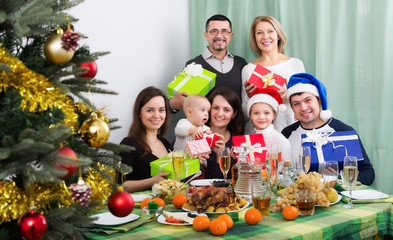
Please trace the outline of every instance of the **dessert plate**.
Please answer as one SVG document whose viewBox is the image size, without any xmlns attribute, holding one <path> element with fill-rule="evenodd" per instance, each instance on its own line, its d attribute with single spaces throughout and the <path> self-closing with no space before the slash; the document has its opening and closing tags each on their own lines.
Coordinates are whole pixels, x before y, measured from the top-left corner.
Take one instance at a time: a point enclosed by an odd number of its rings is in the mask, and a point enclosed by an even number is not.
<svg viewBox="0 0 393 240">
<path fill-rule="evenodd" d="M 125 217 L 117 217 L 112 214 L 113 213 L 107 212 L 106 212 L 99 214 L 91 216 L 93 217 L 98 217 L 98 219 L 92 222 L 97 225 L 107 225 L 105 226 L 117 225 L 122 224 L 133 221 L 139 218 L 140 216 L 132 213 Z"/>
<path fill-rule="evenodd" d="M 134 202 L 141 202 L 145 199 L 147 198 L 151 199 L 152 197 L 152 195 L 148 194 L 142 194 L 140 195 L 131 195 L 133 198 Z"/>
<path fill-rule="evenodd" d="M 386 194 L 375 190 L 355 190 L 353 191 L 352 192 L 352 199 L 364 200 L 381 199 L 389 197 L 390 196 Z M 349 197 L 349 191 L 345 191 L 341 192 L 341 194 L 347 197 Z"/>
</svg>

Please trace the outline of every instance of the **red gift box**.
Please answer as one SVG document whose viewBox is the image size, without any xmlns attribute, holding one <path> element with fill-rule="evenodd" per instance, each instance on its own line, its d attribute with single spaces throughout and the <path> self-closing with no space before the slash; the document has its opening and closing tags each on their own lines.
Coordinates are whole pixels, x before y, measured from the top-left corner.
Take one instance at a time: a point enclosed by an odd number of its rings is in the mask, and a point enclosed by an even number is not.
<svg viewBox="0 0 393 240">
<path fill-rule="evenodd" d="M 209 134 L 205 132 L 207 131 L 203 131 L 203 136 L 201 137 L 196 137 L 195 140 L 206 139 L 207 142 L 210 147 L 210 148 L 214 147 L 214 146 L 216 142 L 219 138 L 217 134 L 213 133 Z"/>
<path fill-rule="evenodd" d="M 248 135 L 232 136 L 233 146 L 246 146 L 250 147 L 250 153 L 246 156 L 252 161 L 260 161 L 261 163 L 265 163 L 266 159 L 266 147 L 263 136 L 262 134 L 251 134 L 253 135 Z"/>
<path fill-rule="evenodd" d="M 210 154 L 211 152 L 210 146 L 208 144 L 206 140 L 207 139 L 202 139 L 198 140 L 194 140 L 186 143 L 186 150 L 190 158 L 198 158 L 206 154 Z"/>
<path fill-rule="evenodd" d="M 249 80 L 249 84 L 254 83 L 257 87 L 259 89 L 269 88 L 277 91 L 280 90 L 286 81 L 286 79 L 277 74 L 272 72 L 264 67 L 260 65 L 256 65 L 256 67 Z"/>
</svg>

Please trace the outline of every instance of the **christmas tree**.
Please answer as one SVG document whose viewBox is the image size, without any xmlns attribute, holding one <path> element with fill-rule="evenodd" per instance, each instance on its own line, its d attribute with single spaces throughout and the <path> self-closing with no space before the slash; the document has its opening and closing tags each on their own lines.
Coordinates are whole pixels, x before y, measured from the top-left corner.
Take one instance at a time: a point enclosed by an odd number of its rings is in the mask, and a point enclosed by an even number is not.
<svg viewBox="0 0 393 240">
<path fill-rule="evenodd" d="M 90 94 L 117 94 L 101 86 L 107 82 L 94 78 L 97 70 L 96 60 L 108 52 L 91 53 L 87 45 L 79 46 L 79 39 L 86 37 L 71 25 L 77 20 L 65 12 L 83 1 L 79 0 L 0 0 L 0 239 L 84 239 L 81 226 L 92 222 L 90 215 L 101 208 L 115 189 L 116 173 L 133 170 L 123 166 L 119 167 L 120 158 L 118 154 L 123 151 L 130 151 L 129 147 L 107 142 L 110 131 L 119 127 L 115 125 L 116 119 L 108 119 L 104 109 L 98 109 L 89 99 Z M 34 224 L 34 228 L 28 226 L 27 220 Z"/>
</svg>

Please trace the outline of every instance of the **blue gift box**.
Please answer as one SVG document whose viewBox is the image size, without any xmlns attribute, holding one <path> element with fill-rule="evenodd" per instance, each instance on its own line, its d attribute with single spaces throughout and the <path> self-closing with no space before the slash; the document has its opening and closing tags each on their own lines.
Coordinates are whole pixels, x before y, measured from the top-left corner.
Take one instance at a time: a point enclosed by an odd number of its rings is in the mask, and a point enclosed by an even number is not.
<svg viewBox="0 0 393 240">
<path fill-rule="evenodd" d="M 319 132 L 316 130 L 314 130 L 302 135 L 302 141 L 304 146 L 310 146 L 311 152 L 311 162 L 310 171 L 315 171 L 322 172 L 322 163 L 326 161 L 337 161 L 341 170 L 342 170 L 343 166 L 344 156 L 356 156 L 358 163 L 358 168 L 360 168 L 364 158 L 361 149 L 358 135 L 356 131 L 327 132 Z"/>
</svg>

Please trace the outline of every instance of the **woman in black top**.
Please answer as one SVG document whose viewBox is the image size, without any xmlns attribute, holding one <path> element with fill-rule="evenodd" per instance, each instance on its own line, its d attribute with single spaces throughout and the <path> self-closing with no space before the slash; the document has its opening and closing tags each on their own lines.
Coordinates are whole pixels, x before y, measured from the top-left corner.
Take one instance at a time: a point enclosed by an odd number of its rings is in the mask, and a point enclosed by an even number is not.
<svg viewBox="0 0 393 240">
<path fill-rule="evenodd" d="M 135 101 L 133 112 L 133 121 L 129 131 L 128 137 L 124 138 L 120 144 L 132 145 L 136 150 L 127 152 L 121 154 L 122 159 L 122 163 L 131 166 L 134 170 L 129 174 L 125 175 L 125 180 L 123 186 L 127 192 L 134 192 L 149 189 L 153 184 L 165 179 L 163 178 L 170 173 L 160 173 L 153 177 L 150 174 L 150 162 L 166 156 L 171 149 L 170 143 L 164 138 L 169 126 L 169 109 L 166 97 L 162 91 L 154 87 L 147 87 L 140 92 Z"/>
<path fill-rule="evenodd" d="M 244 122 L 240 99 L 238 95 L 232 90 L 225 87 L 216 87 L 209 95 L 209 100 L 211 104 L 210 118 L 207 124 L 212 132 L 221 135 L 223 140 L 218 141 L 223 141 L 221 144 L 231 148 L 233 147 L 232 136 L 237 135 L 242 135 L 244 128 Z M 213 151 L 218 149 L 214 147 L 209 159 L 207 159 L 207 167 L 205 171 L 205 178 L 223 178 L 223 175 L 220 169 L 219 164 L 217 161 L 217 155 L 215 151 Z M 236 159 L 232 158 L 231 161 L 231 168 L 236 163 Z M 228 177 L 231 178 L 231 171 L 228 171 Z"/>
</svg>

